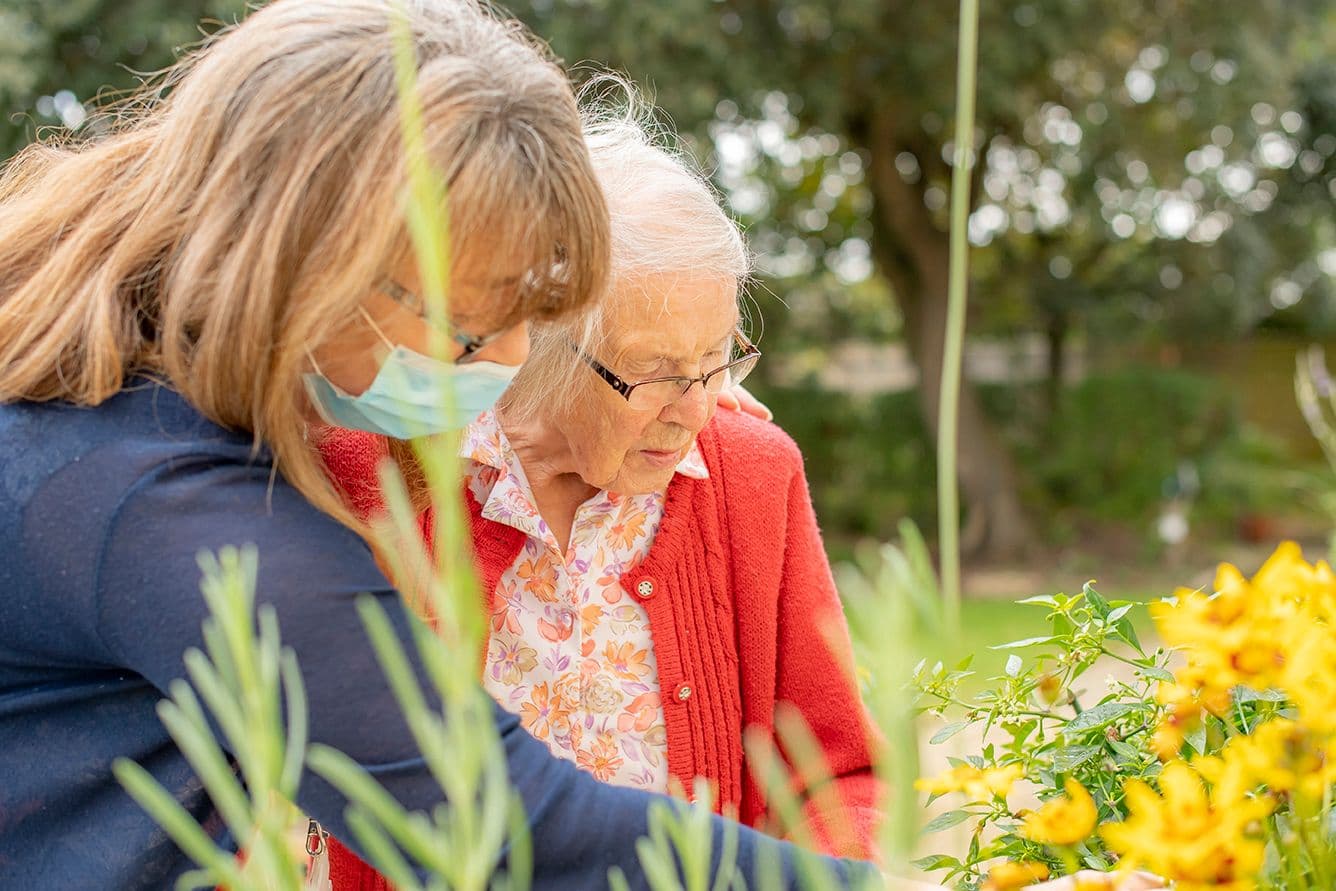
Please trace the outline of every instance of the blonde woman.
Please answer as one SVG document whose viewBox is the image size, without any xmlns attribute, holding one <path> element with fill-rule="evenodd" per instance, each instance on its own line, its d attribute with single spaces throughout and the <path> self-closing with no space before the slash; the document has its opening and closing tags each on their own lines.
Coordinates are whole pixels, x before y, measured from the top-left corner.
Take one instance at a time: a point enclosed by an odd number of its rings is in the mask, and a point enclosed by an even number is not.
<svg viewBox="0 0 1336 891">
<path fill-rule="evenodd" d="M 407 643 L 410 618 L 377 566 L 302 435 L 317 416 L 389 436 L 431 431 L 410 397 L 454 394 L 486 409 L 528 349 L 523 320 L 569 313 L 605 286 L 609 252 L 607 213 L 565 77 L 519 29 L 462 0 L 278 0 L 217 37 L 84 143 L 32 147 L 10 162 L 0 183 L 0 611 L 0 883 L 9 888 L 156 889 L 171 886 L 190 864 L 115 782 L 109 766 L 117 756 L 135 758 L 222 842 L 222 822 L 154 711 L 190 647 L 202 644 L 196 553 L 253 541 L 260 546 L 259 600 L 272 604 L 310 684 L 310 736 L 365 764 L 406 808 L 427 811 L 442 802 L 382 679 L 352 604 L 365 591 L 380 599 Z M 651 794 L 606 786 L 550 754 L 501 709 L 494 712 L 513 780 L 530 820 L 538 889 L 600 887 L 612 865 L 645 888 L 633 842 L 645 833 Z M 405 184 L 389 22 L 397 7 L 408 13 L 428 150 L 450 183 L 453 354 L 442 360 L 422 355 L 426 332 L 402 206 Z M 309 775 L 301 783 L 299 806 L 346 840 L 345 800 Z M 792 886 L 792 850 L 743 829 L 738 854 L 750 886 L 759 854 L 774 853 Z M 831 861 L 852 882 L 861 868 Z M 414 382 L 414 394 L 392 385 L 391 376 Z"/>
</svg>

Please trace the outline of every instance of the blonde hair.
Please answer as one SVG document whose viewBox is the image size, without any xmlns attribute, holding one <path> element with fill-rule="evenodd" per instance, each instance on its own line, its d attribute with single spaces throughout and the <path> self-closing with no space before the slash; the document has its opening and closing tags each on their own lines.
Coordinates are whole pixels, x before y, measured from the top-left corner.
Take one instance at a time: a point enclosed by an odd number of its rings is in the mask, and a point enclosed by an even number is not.
<svg viewBox="0 0 1336 891">
<path fill-rule="evenodd" d="M 530 355 L 506 395 L 505 408 L 512 418 L 532 417 L 540 408 L 546 412 L 567 410 L 583 388 L 568 382 L 579 381 L 580 351 L 596 356 L 608 335 L 603 319 L 609 300 L 653 300 L 643 281 L 657 275 L 686 274 L 735 279 L 741 295 L 752 271 L 752 261 L 739 226 L 723 210 L 720 197 L 688 153 L 677 148 L 671 130 L 654 119 L 652 110 L 633 85 L 615 74 L 602 74 L 587 83 L 581 92 L 584 133 L 609 210 L 611 225 L 611 274 L 607 290 L 583 312 L 532 327 Z M 585 380 L 591 386 L 599 385 L 591 374 Z"/>
<path fill-rule="evenodd" d="M 406 178 L 394 68 L 392 15 L 405 15 L 417 59 L 416 84 L 429 154 L 448 184 L 451 252 L 522 251 L 531 271 L 509 318 L 554 317 L 604 290 L 609 250 L 606 207 L 583 141 L 575 99 L 565 75 L 520 25 L 502 20 L 471 0 L 279 0 L 220 33 L 98 121 L 105 135 L 79 143 L 32 145 L 11 160 L 0 181 L 0 400 L 64 400 L 94 406 L 122 389 L 128 376 L 144 373 L 163 378 L 213 422 L 249 432 L 272 448 L 286 478 L 319 507 L 352 523 L 303 437 L 301 380 L 306 356 L 352 318 L 368 291 L 412 253 L 403 213 Z"/>
</svg>

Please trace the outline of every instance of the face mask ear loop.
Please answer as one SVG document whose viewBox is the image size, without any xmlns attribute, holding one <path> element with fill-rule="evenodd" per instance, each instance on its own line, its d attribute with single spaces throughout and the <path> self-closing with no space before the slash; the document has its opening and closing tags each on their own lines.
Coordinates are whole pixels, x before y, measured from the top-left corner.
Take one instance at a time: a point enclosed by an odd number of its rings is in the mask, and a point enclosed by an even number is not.
<svg viewBox="0 0 1336 891">
<path fill-rule="evenodd" d="M 392 352 L 396 349 L 396 345 L 385 335 L 383 331 L 363 306 L 359 304 L 358 309 L 364 319 L 367 323 L 375 332 L 388 349 Z"/>
<path fill-rule="evenodd" d="M 308 346 L 305 350 L 306 355 L 315 373 L 321 377 L 325 377 L 313 353 Z"/>
</svg>

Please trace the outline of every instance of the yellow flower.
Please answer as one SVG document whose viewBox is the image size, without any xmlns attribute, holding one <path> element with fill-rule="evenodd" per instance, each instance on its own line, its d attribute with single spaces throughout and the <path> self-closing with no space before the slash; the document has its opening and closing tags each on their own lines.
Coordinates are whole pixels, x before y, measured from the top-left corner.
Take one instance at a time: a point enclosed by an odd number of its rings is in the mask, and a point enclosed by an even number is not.
<svg viewBox="0 0 1336 891">
<path fill-rule="evenodd" d="M 937 795 L 958 792 L 964 793 L 971 802 L 986 801 L 995 798 L 1005 798 L 1014 783 L 1023 776 L 1024 770 L 1018 765 L 1009 765 L 1004 767 L 980 769 L 965 763 L 932 778 L 921 778 L 915 782 L 915 789 Z"/>
<path fill-rule="evenodd" d="M 1308 564 L 1296 543 L 1283 542 L 1249 582 L 1234 566 L 1223 564 L 1217 574 L 1213 594 L 1179 589 L 1174 603 L 1160 602 L 1150 609 L 1164 641 L 1186 653 L 1186 664 L 1175 672 L 1175 683 L 1161 686 L 1156 698 L 1174 714 L 1192 712 L 1201 707 L 1222 716 L 1231 708 L 1231 692 L 1236 686 L 1281 690 L 1297 705 L 1303 722 L 1322 734 L 1336 734 L 1336 574 L 1327 563 Z M 1166 737 L 1164 749 L 1171 748 L 1172 739 Z"/>
<path fill-rule="evenodd" d="M 1100 831 L 1111 850 L 1123 855 L 1119 867 L 1131 869 L 1143 868 L 1174 882 L 1181 891 L 1252 890 L 1263 859 L 1262 819 L 1270 812 L 1271 802 L 1246 794 L 1246 780 L 1240 778 L 1238 765 L 1222 758 L 1216 768 L 1236 774 L 1231 778 L 1221 773 L 1221 781 L 1209 794 L 1200 776 L 1192 767 L 1180 761 L 1170 761 L 1160 775 L 1161 794 L 1142 781 L 1129 779 L 1124 788 L 1129 815 L 1125 822 L 1103 826 Z"/>
<path fill-rule="evenodd" d="M 1258 725 L 1250 735 L 1235 737 L 1228 742 L 1217 756 L 1195 759 L 1193 765 L 1202 776 L 1213 785 L 1215 801 L 1232 801 L 1253 793 L 1262 785 L 1268 793 L 1300 796 L 1311 802 L 1320 802 L 1325 790 L 1336 781 L 1336 764 L 1330 763 L 1323 740 L 1302 724 L 1286 719 L 1275 718 Z"/>
<path fill-rule="evenodd" d="M 1288 657 L 1279 685 L 1296 705 L 1304 723 L 1315 731 L 1328 735 L 1336 734 L 1336 630 L 1328 621 L 1315 619 L 1295 619 L 1292 626 L 1293 631 L 1288 642 Z"/>
<path fill-rule="evenodd" d="M 1013 891 L 1031 886 L 1048 878 L 1049 870 L 1045 864 L 1038 862 L 1019 862 L 1009 861 L 992 868 L 989 872 L 986 881 L 980 886 L 980 891 Z"/>
<path fill-rule="evenodd" d="M 1059 845 L 1071 845 L 1086 839 L 1094 829 L 1097 818 L 1097 809 L 1091 796 L 1080 783 L 1069 778 L 1065 784 L 1065 795 L 1050 799 L 1037 811 L 1026 815 L 1021 832 L 1029 840 L 1044 844 Z"/>
</svg>

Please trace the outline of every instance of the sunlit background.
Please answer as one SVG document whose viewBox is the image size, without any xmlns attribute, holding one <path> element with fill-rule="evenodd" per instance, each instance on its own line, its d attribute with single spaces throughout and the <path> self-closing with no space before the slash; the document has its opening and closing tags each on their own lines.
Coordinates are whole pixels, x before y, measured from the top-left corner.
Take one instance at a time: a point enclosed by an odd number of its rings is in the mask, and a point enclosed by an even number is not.
<svg viewBox="0 0 1336 891">
<path fill-rule="evenodd" d="M 1100 582 L 1111 596 L 1149 597 L 1203 582 L 1218 559 L 1250 566 L 1283 535 L 1324 550 L 1335 504 L 1332 474 L 1295 404 L 1295 354 L 1336 335 L 1336 5 L 1315 0 L 1045 0 L 984 3 L 981 30 L 976 178 L 968 233 L 974 252 L 960 447 L 966 560 L 965 650 L 1018 634 L 1007 599 Z M 870 0 L 582 0 L 535 0 L 505 5 L 537 30 L 581 78 L 597 64 L 626 71 L 652 95 L 747 228 L 761 273 L 750 289 L 765 358 L 752 381 L 803 450 L 829 550 L 838 560 L 862 538 L 890 538 L 902 517 L 935 528 L 933 416 L 946 292 L 947 210 L 955 51 L 955 4 Z M 0 151 L 11 154 L 44 127 L 88 130 L 99 91 L 127 88 L 207 31 L 243 11 L 236 0 L 0 0 Z"/>
</svg>

